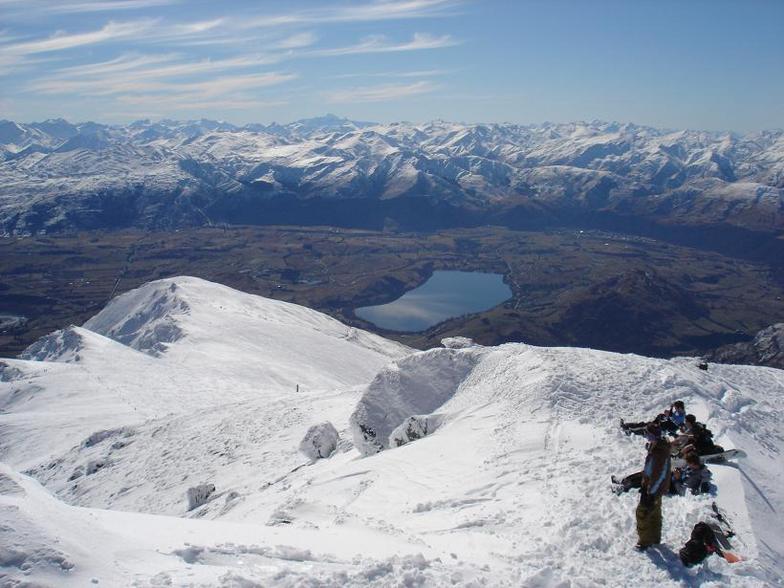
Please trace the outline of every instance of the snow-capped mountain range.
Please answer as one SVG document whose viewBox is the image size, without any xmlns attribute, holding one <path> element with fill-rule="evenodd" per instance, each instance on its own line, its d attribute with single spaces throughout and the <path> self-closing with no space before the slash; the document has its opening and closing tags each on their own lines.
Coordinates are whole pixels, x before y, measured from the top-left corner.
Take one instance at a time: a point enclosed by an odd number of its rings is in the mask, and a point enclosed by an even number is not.
<svg viewBox="0 0 784 588">
<path fill-rule="evenodd" d="M 753 365 L 764 365 L 784 369 L 784 323 L 777 323 L 758 332 L 750 342 L 738 343 L 720 347 L 706 355 L 707 358 L 724 363 L 741 363 Z"/>
<path fill-rule="evenodd" d="M 784 430 L 784 372 L 771 368 L 711 364 L 705 372 L 692 357 L 667 360 L 573 348 L 540 348 L 518 343 L 486 348 L 459 337 L 444 341 L 444 347 L 420 352 L 345 325 L 308 308 L 246 294 L 196 278 L 180 277 L 155 281 L 119 296 L 87 323 L 45 336 L 19 358 L 0 361 L 0 584 L 48 586 L 597 586 L 770 586 L 782 583 L 784 544 Z M 609 476 L 639 470 L 644 453 L 642 439 L 621 433 L 617 418 L 648 419 L 678 398 L 709 427 L 720 445 L 745 449 L 746 459 L 712 466 L 713 494 L 664 497 L 664 544 L 642 555 L 633 549 L 636 494 L 613 495 Z M 684 568 L 676 556 L 697 521 L 709 519 L 713 500 L 724 510 L 734 526 L 733 549 L 743 560 L 732 564 L 715 555 L 693 568 Z M 321 443 L 323 460 L 301 447 L 304 439 Z"/>
<path fill-rule="evenodd" d="M 440 225 L 481 222 L 528 223 L 599 213 L 636 216 L 667 224 L 704 225 L 726 224 L 770 232 L 784 227 L 784 131 L 768 131 L 744 135 L 662 130 L 637 125 L 599 122 L 531 125 L 501 124 L 463 124 L 447 122 L 375 124 L 327 116 L 284 124 L 236 126 L 217 121 L 140 121 L 121 127 L 93 123 L 73 124 L 60 119 L 28 124 L 0 120 L 0 228 L 6 232 L 125 226 L 168 227 L 216 222 L 382 224 L 387 216 L 405 227 L 421 223 L 421 210 L 403 204 L 411 199 L 440 212 Z"/>
</svg>

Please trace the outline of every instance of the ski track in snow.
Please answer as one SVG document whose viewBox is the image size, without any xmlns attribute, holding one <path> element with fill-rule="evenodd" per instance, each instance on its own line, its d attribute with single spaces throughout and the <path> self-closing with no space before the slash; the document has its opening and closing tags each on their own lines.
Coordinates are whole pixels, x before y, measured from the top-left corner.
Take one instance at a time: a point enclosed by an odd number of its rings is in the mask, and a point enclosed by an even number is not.
<svg viewBox="0 0 784 588">
<path fill-rule="evenodd" d="M 34 582 L 45 585 L 224 586 L 597 586 L 762 586 L 781 585 L 784 528 L 782 370 L 713 364 L 703 373 L 690 358 L 662 360 L 581 349 L 533 347 L 521 344 L 414 352 L 309 310 L 240 293 L 191 277 L 156 282 L 119 298 L 88 324 L 106 334 L 122 333 L 124 345 L 82 327 L 51 340 L 41 361 L 4 360 L 0 375 L 0 583 Z M 749 458 L 711 467 L 717 495 L 665 497 L 663 544 L 642 554 L 634 551 L 636 493 L 614 496 L 608 478 L 641 469 L 644 451 L 642 438 L 622 435 L 617 421 L 651 418 L 678 398 L 713 430 L 718 444 L 745 449 Z M 355 418 L 387 419 L 413 406 L 444 416 L 438 429 L 424 438 L 363 457 L 354 445 Z M 686 570 L 676 556 L 695 523 L 707 517 L 714 499 L 728 512 L 737 535 L 730 541 L 745 561 L 731 565 L 715 555 L 698 567 Z M 337 451 L 327 459 L 310 460 L 297 450 L 310 425 L 329 421 L 341 434 Z M 185 491 L 204 482 L 217 487 L 205 504 L 188 512 Z"/>
</svg>

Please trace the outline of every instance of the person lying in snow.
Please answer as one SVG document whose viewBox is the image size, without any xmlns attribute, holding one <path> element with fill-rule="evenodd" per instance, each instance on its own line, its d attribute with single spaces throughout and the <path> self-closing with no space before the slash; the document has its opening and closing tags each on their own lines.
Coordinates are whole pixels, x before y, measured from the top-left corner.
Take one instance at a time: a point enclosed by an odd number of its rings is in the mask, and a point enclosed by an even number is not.
<svg viewBox="0 0 784 588">
<path fill-rule="evenodd" d="M 744 559 L 732 551 L 732 546 L 728 540 L 736 535 L 725 516 L 714 501 L 712 505 L 713 513 L 711 519 L 697 523 L 692 530 L 690 539 L 686 543 L 679 551 L 679 556 L 683 564 L 688 567 L 701 563 L 705 558 L 714 553 L 722 557 L 729 563 L 738 563 Z"/>
<path fill-rule="evenodd" d="M 687 464 L 682 468 L 675 468 L 671 474 L 669 494 L 684 494 L 688 491 L 695 495 L 710 492 L 710 480 L 712 475 L 709 469 L 701 463 L 698 455 L 692 452 L 688 454 L 685 460 Z M 634 488 L 641 488 L 643 472 L 636 472 L 619 480 L 612 475 L 613 492 L 619 495 L 629 491 Z"/>
<path fill-rule="evenodd" d="M 684 402 L 679 400 L 673 403 L 669 409 L 656 416 L 654 420 L 650 422 L 658 424 L 662 430 L 670 434 L 675 435 L 684 423 L 686 414 Z M 626 423 L 621 419 L 621 429 L 629 435 L 632 434 L 645 435 L 645 429 L 649 421 L 632 423 Z"/>
<path fill-rule="evenodd" d="M 698 564 L 705 560 L 709 555 L 716 552 L 716 540 L 713 530 L 704 522 L 700 522 L 695 525 L 691 533 L 690 539 L 686 543 L 679 551 L 679 557 L 681 561 L 685 566 L 690 567 Z"/>
<path fill-rule="evenodd" d="M 669 491 L 671 471 L 670 443 L 662 437 L 661 427 L 656 423 L 649 423 L 646 428 L 646 438 L 648 442 L 648 450 L 641 478 L 640 500 L 635 512 L 638 538 L 635 548 L 641 551 L 661 542 L 662 515 L 661 510 L 661 497 Z"/>
</svg>

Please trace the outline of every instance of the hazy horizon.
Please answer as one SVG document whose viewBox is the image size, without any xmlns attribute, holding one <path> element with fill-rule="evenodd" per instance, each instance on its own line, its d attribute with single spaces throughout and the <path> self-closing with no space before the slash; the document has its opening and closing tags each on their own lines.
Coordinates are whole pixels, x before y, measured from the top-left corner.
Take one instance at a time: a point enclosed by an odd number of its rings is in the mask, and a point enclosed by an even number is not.
<svg viewBox="0 0 784 588">
<path fill-rule="evenodd" d="M 72 125 L 95 124 L 116 127 L 124 127 L 137 123 L 148 122 L 152 124 L 168 121 L 176 123 L 183 123 L 207 121 L 227 124 L 240 128 L 251 125 L 286 125 L 333 116 L 337 119 L 357 123 L 384 125 L 401 124 L 424 125 L 437 122 L 464 125 L 516 125 L 526 127 L 540 127 L 548 125 L 567 125 L 572 124 L 633 126 L 667 132 L 679 132 L 683 131 L 702 132 L 713 134 L 723 134 L 746 135 L 763 132 L 783 132 L 784 127 L 771 127 L 746 131 L 740 131 L 733 129 L 711 129 L 687 127 L 673 127 L 650 125 L 633 121 L 603 120 L 598 119 L 588 120 L 571 120 L 555 121 L 551 120 L 535 121 L 495 121 L 483 120 L 471 121 L 451 120 L 442 118 L 419 120 L 365 120 L 349 116 L 340 116 L 327 112 L 320 114 L 287 120 L 275 120 L 263 121 L 257 120 L 239 121 L 228 118 L 218 118 L 200 117 L 192 118 L 152 117 L 132 119 L 125 121 L 111 121 L 96 119 L 75 120 L 57 116 L 32 120 L 0 119 L 26 125 L 40 124 L 49 121 L 63 120 Z"/>
<path fill-rule="evenodd" d="M 783 3 L 771 1 L 628 2 L 609 0 L 586 3 L 570 1 L 383 0 L 272 3 L 240 1 L 221 6 L 201 0 L 0 0 L 4 25 L 0 32 L 0 117 L 20 121 L 65 118 L 69 120 L 123 123 L 141 119 L 224 120 L 234 124 L 284 122 L 334 113 L 340 117 L 381 122 L 443 120 L 468 122 L 535 124 L 543 122 L 620 121 L 658 128 L 745 132 L 784 127 L 784 78 Z"/>
</svg>

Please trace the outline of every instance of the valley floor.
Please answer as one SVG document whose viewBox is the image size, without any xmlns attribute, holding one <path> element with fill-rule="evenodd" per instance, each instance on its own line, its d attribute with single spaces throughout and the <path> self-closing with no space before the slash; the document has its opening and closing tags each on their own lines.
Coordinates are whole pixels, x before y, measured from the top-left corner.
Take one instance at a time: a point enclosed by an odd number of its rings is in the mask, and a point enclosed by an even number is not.
<svg viewBox="0 0 784 588">
<path fill-rule="evenodd" d="M 126 231 L 97 231 L 74 234 L 0 238 L 0 312 L 14 314 L 14 320 L 0 321 L 0 356 L 14 356 L 43 335 L 71 324 L 81 324 L 95 314 L 114 296 L 152 280 L 179 275 L 194 275 L 247 292 L 312 307 L 359 328 L 374 328 L 353 315 L 357 307 L 386 303 L 425 282 L 435 269 L 501 273 L 514 294 L 510 301 L 486 312 L 455 318 L 419 334 L 381 333 L 419 349 L 438 346 L 443 337 L 465 335 L 486 346 L 511 341 L 543 345 L 568 345 L 657 356 L 698 355 L 724 344 L 745 340 L 784 317 L 784 280 L 778 246 L 770 245 L 767 258 L 752 260 L 638 236 L 592 230 L 515 231 L 499 227 L 445 230 L 435 233 L 399 233 L 325 227 L 263 227 L 229 226 L 164 232 Z"/>
</svg>

